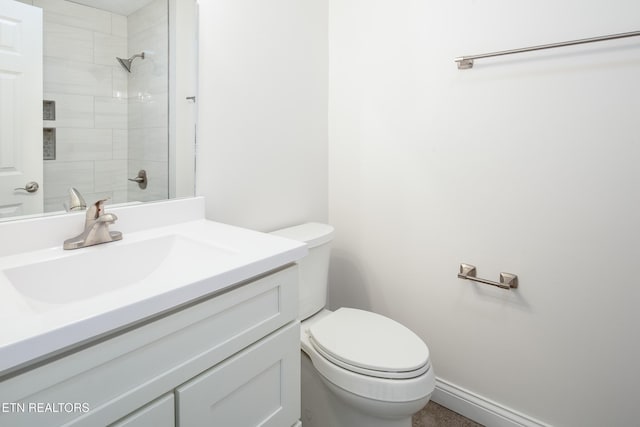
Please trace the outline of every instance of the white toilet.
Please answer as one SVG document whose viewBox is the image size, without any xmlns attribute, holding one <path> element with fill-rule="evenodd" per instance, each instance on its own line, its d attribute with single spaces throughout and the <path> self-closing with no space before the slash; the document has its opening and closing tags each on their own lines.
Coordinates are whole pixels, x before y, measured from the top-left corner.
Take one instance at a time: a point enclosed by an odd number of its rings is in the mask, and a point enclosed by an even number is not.
<svg viewBox="0 0 640 427">
<path fill-rule="evenodd" d="M 304 427 L 411 427 L 411 415 L 425 406 L 435 387 L 435 376 L 430 364 L 428 347 L 417 335 L 402 325 L 388 318 L 371 312 L 348 308 L 341 308 L 333 312 L 325 310 L 330 249 L 334 228 L 326 224 L 308 223 L 272 232 L 272 234 L 308 243 L 309 254 L 299 262 L 300 279 L 299 298 L 299 318 L 301 322 L 301 334 L 302 422 Z"/>
</svg>

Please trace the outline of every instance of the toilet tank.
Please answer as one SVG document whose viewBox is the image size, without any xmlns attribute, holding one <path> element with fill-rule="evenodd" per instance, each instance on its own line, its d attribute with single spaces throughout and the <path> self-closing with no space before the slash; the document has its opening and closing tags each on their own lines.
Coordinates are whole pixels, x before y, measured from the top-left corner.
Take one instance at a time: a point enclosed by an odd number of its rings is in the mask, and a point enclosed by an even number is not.
<svg viewBox="0 0 640 427">
<path fill-rule="evenodd" d="M 318 223 L 306 223 L 300 225 L 278 230 L 271 233 L 278 236 L 307 243 L 308 255 L 302 259 L 298 261 L 299 269 L 299 320 L 304 320 L 324 308 L 326 304 L 327 294 L 327 282 L 331 243 L 335 229 L 330 225 Z"/>
</svg>

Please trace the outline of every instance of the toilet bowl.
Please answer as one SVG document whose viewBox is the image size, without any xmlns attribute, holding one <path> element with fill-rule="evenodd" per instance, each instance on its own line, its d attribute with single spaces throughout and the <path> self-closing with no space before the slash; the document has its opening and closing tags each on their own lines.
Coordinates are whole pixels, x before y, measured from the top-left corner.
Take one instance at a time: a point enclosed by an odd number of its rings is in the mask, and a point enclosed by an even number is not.
<svg viewBox="0 0 640 427">
<path fill-rule="evenodd" d="M 399 323 L 379 314 L 351 308 L 341 308 L 333 312 L 325 309 L 330 246 L 334 228 L 325 224 L 309 223 L 276 231 L 272 234 L 308 243 L 309 255 L 299 262 L 300 282 L 301 359 L 302 420 L 304 427 L 411 427 L 411 415 L 426 405 L 435 387 L 435 376 L 430 361 L 428 347 L 417 335 Z"/>
<path fill-rule="evenodd" d="M 428 357 L 428 349 L 416 335 L 413 343 L 410 336 L 389 336 L 398 327 L 401 332 L 403 327 L 390 319 L 365 311 L 341 308 L 334 312 L 323 310 L 301 323 L 301 348 L 304 353 L 302 368 L 304 378 L 317 377 L 311 384 L 302 383 L 303 425 L 312 427 L 328 426 L 406 427 L 411 425 L 411 416 L 426 405 L 435 387 L 435 379 Z M 407 363 L 409 358 L 407 352 L 414 351 L 414 362 L 422 358 L 422 364 Z M 319 396 L 314 387 L 326 388 L 331 395 Z M 355 331 L 362 333 L 350 342 L 343 342 Z M 332 349 L 328 350 L 323 347 L 322 339 L 328 339 Z M 379 328 L 380 324 L 388 321 L 391 328 Z M 375 319 L 374 324 L 363 327 L 363 323 L 371 320 Z M 400 360 L 392 358 L 395 353 Z M 382 367 L 394 365 L 393 369 Z M 374 334 L 380 334 L 373 341 Z M 406 338 L 409 342 L 401 343 Z"/>
</svg>

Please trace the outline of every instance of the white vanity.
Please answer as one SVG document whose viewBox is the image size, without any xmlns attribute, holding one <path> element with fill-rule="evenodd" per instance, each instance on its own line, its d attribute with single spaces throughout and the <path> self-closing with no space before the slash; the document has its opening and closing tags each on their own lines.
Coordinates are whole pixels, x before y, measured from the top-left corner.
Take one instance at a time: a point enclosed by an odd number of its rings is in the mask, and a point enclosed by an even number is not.
<svg viewBox="0 0 640 427">
<path fill-rule="evenodd" d="M 300 243 L 205 220 L 203 199 L 195 198 L 113 209 L 119 218 L 112 228 L 123 232 L 124 240 L 71 251 L 62 251 L 62 241 L 82 228 L 83 213 L 0 224 L 0 369 L 0 425 L 21 426 L 202 426 L 293 426 L 300 417 L 300 360 L 296 261 L 306 254 L 306 247 Z"/>
</svg>

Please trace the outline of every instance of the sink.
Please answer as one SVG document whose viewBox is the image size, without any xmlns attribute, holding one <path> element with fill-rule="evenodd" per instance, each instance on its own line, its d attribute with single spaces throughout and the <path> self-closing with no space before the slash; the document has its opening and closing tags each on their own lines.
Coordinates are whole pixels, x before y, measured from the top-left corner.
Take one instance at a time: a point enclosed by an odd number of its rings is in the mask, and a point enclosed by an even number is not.
<svg viewBox="0 0 640 427">
<path fill-rule="evenodd" d="M 183 278 L 196 275 L 202 266 L 228 258 L 234 252 L 178 235 L 169 235 L 130 243 L 106 244 L 84 249 L 70 256 L 8 268 L 3 271 L 10 283 L 35 312 L 45 312 L 69 304 L 134 287 L 152 287 L 161 288 L 161 284 L 173 278 Z"/>
<path fill-rule="evenodd" d="M 47 357 L 97 342 L 104 337 L 163 316 L 183 306 L 224 295 L 249 280 L 298 260 L 306 254 L 306 246 L 299 242 L 211 221 L 204 218 L 204 198 L 187 198 L 132 206 L 116 207 L 110 210 L 119 217 L 117 230 L 123 232 L 123 240 L 70 251 L 63 250 L 62 243 L 84 223 L 84 213 L 26 219 L 0 224 L 0 323 L 8 326 L 0 329 L 0 377 L 36 364 Z"/>
</svg>

